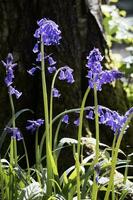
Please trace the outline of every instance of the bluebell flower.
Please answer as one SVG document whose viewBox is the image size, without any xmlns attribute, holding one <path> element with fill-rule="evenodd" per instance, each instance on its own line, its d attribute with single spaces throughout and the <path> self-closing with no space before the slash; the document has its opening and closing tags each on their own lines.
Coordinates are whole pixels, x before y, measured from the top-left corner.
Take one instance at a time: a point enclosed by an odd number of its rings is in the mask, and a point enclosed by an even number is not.
<svg viewBox="0 0 133 200">
<path fill-rule="evenodd" d="M 8 68 L 8 70 L 6 70 L 6 76 L 4 80 L 8 88 L 13 82 L 14 76 L 14 72 L 12 68 Z"/>
<path fill-rule="evenodd" d="M 88 110 L 88 114 L 86 116 L 87 119 L 94 119 L 94 113 L 91 109 L 89 112 Z"/>
<path fill-rule="evenodd" d="M 68 114 L 67 114 L 63 116 L 62 121 L 63 122 L 67 124 L 69 123 L 69 118 Z"/>
<path fill-rule="evenodd" d="M 64 70 L 60 70 L 59 76 L 59 80 L 65 80 L 66 79 L 65 72 Z"/>
<path fill-rule="evenodd" d="M 58 92 L 60 91 L 55 88 L 54 87 L 52 91 L 53 97 L 60 97 L 62 95 Z"/>
<path fill-rule="evenodd" d="M 57 24 L 51 20 L 49 20 L 45 18 L 44 18 L 39 21 L 37 23 L 39 27 L 35 32 L 34 35 L 35 38 L 40 39 L 42 36 L 42 38 L 44 45 L 48 46 L 51 45 L 55 45 L 59 44 L 61 37 L 60 35 L 61 33 Z"/>
<path fill-rule="evenodd" d="M 2 59 L 2 62 L 6 69 L 10 68 L 14 69 L 13 68 L 17 66 L 17 63 L 13 63 L 13 55 L 10 53 L 8 53 L 6 60 L 6 61 L 5 63 Z"/>
<path fill-rule="evenodd" d="M 74 125 L 79 126 L 80 122 L 79 118 L 74 121 Z"/>
<path fill-rule="evenodd" d="M 56 63 L 56 60 L 55 62 L 51 56 L 48 56 L 48 61 L 49 65 L 48 69 L 49 73 L 52 73 L 56 71 L 56 65 L 55 67 Z"/>
<path fill-rule="evenodd" d="M 13 87 L 11 86 L 9 86 L 9 94 L 11 95 L 15 94 L 16 98 L 19 99 L 22 94 L 22 92 L 20 92 Z"/>
<path fill-rule="evenodd" d="M 14 67 L 18 66 L 17 65 L 16 63 L 13 63 L 13 57 L 11 53 L 8 53 L 6 60 L 6 61 L 5 63 L 2 59 L 2 63 L 3 65 L 6 69 L 6 73 L 5 82 L 7 86 L 9 86 L 13 83 L 14 75 Z"/>
<path fill-rule="evenodd" d="M 33 49 L 34 54 L 35 53 L 38 53 L 39 51 L 39 45 L 40 44 L 36 43 Z"/>
<path fill-rule="evenodd" d="M 35 76 L 33 75 L 37 72 L 35 71 L 41 70 L 40 67 L 36 66 L 37 67 L 33 67 L 29 70 L 26 71 L 32 76 Z"/>
<path fill-rule="evenodd" d="M 37 129 L 38 128 L 42 125 L 44 124 L 44 120 L 42 119 L 39 119 L 35 120 L 27 120 L 28 126 L 27 124 L 26 129 L 32 131 L 30 132 L 35 132 Z"/>
<path fill-rule="evenodd" d="M 52 66 L 56 64 L 56 60 L 55 62 L 51 56 L 48 56 L 48 62 L 50 66 Z"/>
<path fill-rule="evenodd" d="M 56 67 L 55 66 L 51 66 L 49 67 L 48 68 L 48 72 L 51 74 L 56 71 Z"/>
<path fill-rule="evenodd" d="M 23 139 L 22 135 L 20 131 L 17 127 L 14 128 L 6 127 L 5 130 L 7 133 L 11 135 L 11 137 L 17 140 L 18 140 L 18 141 Z"/>
<path fill-rule="evenodd" d="M 99 50 L 95 48 L 90 52 L 89 56 L 87 56 L 87 61 L 88 59 L 86 66 L 88 69 L 88 73 L 86 77 L 88 78 L 88 84 L 90 88 L 94 88 L 95 83 L 96 85 L 97 90 L 101 91 L 102 89 L 102 85 L 105 84 L 109 83 L 118 79 L 122 77 L 123 77 L 123 73 L 120 72 L 116 70 L 105 70 L 103 71 L 102 67 L 101 62 L 103 59 Z"/>
<path fill-rule="evenodd" d="M 42 58 L 42 55 L 40 51 L 37 55 L 36 61 L 39 62 L 41 62 Z"/>
<path fill-rule="evenodd" d="M 74 81 L 74 78 L 72 72 L 73 74 L 73 69 L 69 68 L 71 67 L 65 66 L 67 67 L 63 67 L 65 68 L 61 70 L 59 74 L 59 80 L 65 80 L 68 82 L 66 83 L 71 83 L 71 85 Z"/>
</svg>

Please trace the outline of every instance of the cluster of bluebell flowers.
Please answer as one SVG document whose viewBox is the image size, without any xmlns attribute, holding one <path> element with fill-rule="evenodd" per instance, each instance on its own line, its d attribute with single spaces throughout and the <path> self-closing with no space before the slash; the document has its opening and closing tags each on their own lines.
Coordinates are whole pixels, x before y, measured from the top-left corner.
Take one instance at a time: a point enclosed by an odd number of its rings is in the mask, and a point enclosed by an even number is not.
<svg viewBox="0 0 133 200">
<path fill-rule="evenodd" d="M 61 31 L 59 30 L 59 26 L 54 22 L 51 20 L 49 20 L 45 18 L 42 19 L 37 22 L 37 23 L 39 27 L 35 32 L 34 35 L 35 38 L 40 39 L 41 36 L 42 38 L 42 40 L 45 46 L 47 46 L 59 44 L 61 37 Z M 37 47 L 37 44 L 36 45 Z"/>
<path fill-rule="evenodd" d="M 39 26 L 36 30 L 34 34 L 34 36 L 37 40 L 37 42 L 34 47 L 33 50 L 34 53 L 37 53 L 37 56 L 36 61 L 39 62 L 42 60 L 42 55 L 40 51 L 40 46 L 41 40 L 45 46 L 56 45 L 58 45 L 60 42 L 61 36 L 61 32 L 57 24 L 51 20 L 49 20 L 45 18 L 42 19 L 38 21 L 37 20 L 37 25 Z M 52 73 L 56 71 L 56 60 L 55 62 L 51 55 L 47 55 L 49 56 L 45 56 L 44 59 L 47 60 L 49 65 L 48 70 L 49 73 Z M 33 67 L 27 72 L 31 75 L 34 75 L 36 71 L 41 70 L 41 68 L 37 66 L 38 67 Z"/>
<path fill-rule="evenodd" d="M 119 134 L 129 115 L 129 114 L 133 113 L 133 108 L 132 108 L 123 115 L 118 114 L 118 112 L 110 110 L 111 109 L 102 106 L 98 106 L 99 123 L 99 124 L 103 124 L 110 127 L 111 129 L 114 133 L 115 134 Z M 93 120 L 95 117 L 95 109 L 94 107 L 90 107 L 89 111 L 87 111 L 86 118 L 89 119 Z M 128 126 L 127 127 L 128 129 Z"/>
<path fill-rule="evenodd" d="M 122 131 L 121 130 L 129 116 L 130 115 L 133 113 L 133 107 L 128 110 L 125 114 L 126 115 L 121 115 L 117 112 L 103 106 L 99 105 L 98 108 L 99 124 L 103 124 L 110 127 L 114 134 L 118 134 Z M 95 119 L 95 108 L 94 106 L 90 106 L 86 108 L 86 116 L 85 114 L 86 119 L 93 120 Z M 69 115 L 67 114 L 63 116 L 62 121 L 63 122 L 67 124 L 69 124 Z M 74 125 L 79 126 L 80 120 L 79 122 L 79 118 L 78 118 L 73 121 Z M 126 127 L 126 128 L 127 129 L 129 126 Z"/>
<path fill-rule="evenodd" d="M 2 63 L 6 70 L 6 73 L 5 82 L 8 88 L 8 91 L 10 95 L 15 94 L 16 98 L 18 99 L 22 94 L 22 92 L 20 92 L 17 90 L 12 86 L 14 77 L 14 69 L 17 65 L 17 63 L 13 63 L 13 55 L 10 53 L 8 53 L 6 60 L 6 62 L 2 60 Z"/>
<path fill-rule="evenodd" d="M 10 53 L 8 53 L 6 60 L 7 61 L 3 61 L 2 59 L 2 63 L 6 70 L 6 76 L 4 81 L 8 88 L 8 92 L 10 96 L 15 95 L 18 100 L 22 94 L 22 92 L 19 92 L 16 88 L 12 86 L 14 78 L 15 78 L 14 73 L 14 69 L 17 65 L 17 63 L 13 63 L 13 55 Z M 12 138 L 14 138 L 18 140 L 21 140 L 23 138 L 18 128 L 16 127 L 7 127 L 6 126 L 5 131 L 10 134 Z"/>
<path fill-rule="evenodd" d="M 66 81 L 67 83 L 71 84 L 75 81 L 73 75 L 73 68 L 72 70 L 69 66 L 65 66 L 61 68 L 59 69 L 61 69 L 59 73 L 58 79 L 62 81 Z M 53 97 L 60 97 L 61 95 L 58 89 L 57 88 L 53 88 L 52 95 L 53 93 Z"/>
<path fill-rule="evenodd" d="M 13 57 L 11 53 L 8 53 L 6 60 L 6 62 L 2 60 L 2 63 L 6 70 L 6 74 L 5 81 L 6 85 L 9 86 L 13 83 L 14 75 L 14 69 L 17 65 L 17 63 L 13 63 Z"/>
<path fill-rule="evenodd" d="M 56 45 L 58 45 L 60 42 L 61 36 L 61 32 L 57 24 L 51 20 L 49 20 L 45 18 L 42 19 L 37 22 L 37 23 L 39 27 L 36 30 L 34 34 L 34 36 L 37 40 L 37 42 L 34 47 L 33 50 L 34 53 L 37 53 L 37 57 L 36 61 L 40 61 L 39 62 L 42 60 L 42 56 L 40 50 L 40 45 L 42 41 L 45 46 Z M 59 73 L 59 77 L 58 75 L 59 80 L 64 80 L 68 83 L 72 84 L 74 82 L 73 71 L 69 66 L 66 66 L 62 67 Z M 48 63 L 48 72 L 51 74 L 55 72 L 56 72 L 57 69 L 56 62 L 51 55 L 46 55 L 46 53 L 44 53 L 44 61 L 48 61 L 45 63 Z M 36 71 L 41 70 L 41 67 L 37 66 L 35 67 L 33 67 L 29 70 L 28 71 L 29 74 L 33 76 L 36 72 Z M 52 90 L 53 97 L 58 97 L 58 99 L 61 95 L 58 89 L 54 87 Z"/>
<path fill-rule="evenodd" d="M 86 77 L 88 78 L 88 85 L 90 88 L 94 88 L 94 85 L 96 85 L 97 90 L 100 91 L 102 90 L 102 85 L 105 84 L 110 83 L 115 80 L 120 78 L 123 77 L 123 73 L 122 73 L 117 70 L 103 70 L 101 63 L 103 59 L 99 50 L 100 49 L 94 48 L 87 57 L 87 62 L 86 66 L 88 69 L 88 73 Z"/>
<path fill-rule="evenodd" d="M 96 89 L 100 91 L 101 91 L 103 83 L 104 84 L 110 83 L 113 81 L 122 77 L 123 75 L 124 74 L 116 70 L 103 70 L 101 63 L 103 59 L 103 58 L 99 50 L 99 49 L 94 48 L 87 57 L 87 62 L 86 67 L 88 68 L 88 72 L 87 77 L 89 80 L 88 79 L 88 84 L 90 88 L 94 88 L 95 83 L 96 85 Z M 132 108 L 123 116 L 118 114 L 116 111 L 111 111 L 110 109 L 100 106 L 98 106 L 99 122 L 99 124 L 104 124 L 108 126 L 110 126 L 114 133 L 118 133 L 119 134 L 121 130 L 127 119 L 129 111 L 131 115 L 132 109 Z M 94 120 L 95 118 L 95 111 L 94 107 L 90 107 L 86 115 L 86 118 Z M 67 123 L 68 125 L 68 119 L 69 119 L 68 115 L 65 115 L 62 121 Z M 59 79 L 63 80 L 64 74 L 65 73 L 61 71 Z M 79 118 L 74 121 L 74 123 L 77 127 L 78 126 L 80 122 L 79 123 Z"/>
</svg>

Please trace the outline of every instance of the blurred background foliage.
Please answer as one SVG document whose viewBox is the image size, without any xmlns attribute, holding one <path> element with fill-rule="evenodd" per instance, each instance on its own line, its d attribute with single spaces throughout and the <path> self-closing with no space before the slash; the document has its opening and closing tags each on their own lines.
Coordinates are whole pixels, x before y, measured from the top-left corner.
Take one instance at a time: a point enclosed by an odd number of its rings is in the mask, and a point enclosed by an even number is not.
<svg viewBox="0 0 133 200">
<path fill-rule="evenodd" d="M 124 88 L 127 94 L 130 106 L 132 106 L 133 104 L 133 45 L 133 11 L 133 4 L 132 0 L 126 0 L 128 1 L 120 0 L 122 1 L 114 0 L 110 0 L 107 4 L 103 4 L 101 8 L 102 8 L 102 12 L 104 17 L 103 22 L 103 24 L 105 32 L 105 36 L 107 40 L 107 43 L 110 49 L 109 56 L 111 57 L 106 59 L 108 60 L 111 59 L 111 62 L 108 64 L 111 65 L 114 69 L 114 66 L 125 73 L 125 78 L 122 79 Z"/>
</svg>

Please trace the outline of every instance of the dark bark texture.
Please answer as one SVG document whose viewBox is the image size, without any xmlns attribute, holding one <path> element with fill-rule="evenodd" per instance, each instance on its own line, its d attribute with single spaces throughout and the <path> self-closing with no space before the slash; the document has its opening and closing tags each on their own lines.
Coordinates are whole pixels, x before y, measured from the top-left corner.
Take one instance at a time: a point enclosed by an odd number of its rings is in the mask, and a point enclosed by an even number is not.
<svg viewBox="0 0 133 200">
<path fill-rule="evenodd" d="M 18 121 L 18 125 L 25 134 L 27 134 L 24 128 L 27 118 L 31 117 L 34 118 L 43 117 L 43 110 L 40 75 L 39 73 L 33 78 L 27 74 L 26 70 L 30 68 L 35 61 L 35 57 L 32 52 L 35 41 L 33 38 L 33 34 L 36 28 L 36 21 L 41 18 L 44 17 L 54 20 L 59 26 L 62 32 L 62 39 L 60 47 L 50 47 L 46 49 L 47 53 L 53 53 L 53 56 L 57 61 L 59 67 L 66 65 L 68 65 L 74 69 L 75 83 L 70 86 L 61 82 L 57 81 L 57 87 L 60 89 L 62 96 L 59 101 L 55 101 L 54 109 L 56 114 L 66 109 L 80 106 L 82 97 L 87 87 L 87 82 L 85 78 L 86 72 L 85 66 L 86 56 L 93 47 L 97 47 L 104 55 L 104 51 L 107 47 L 102 27 L 102 17 L 99 2 L 98 0 L 93 1 L 91 0 L 38 0 L 23 0 L 19 1 L 15 0 L 0 0 L 0 59 L 5 58 L 8 52 L 12 52 L 16 61 L 19 63 L 16 72 L 15 86 L 23 92 L 23 97 L 18 101 L 16 101 L 16 110 L 23 108 L 29 108 L 35 111 L 34 116 L 27 114 Z M 123 90 L 120 82 L 118 82 L 115 87 L 109 86 L 104 87 L 103 91 L 99 95 L 99 103 L 107 106 L 110 108 L 118 110 L 123 113 L 127 110 L 128 106 L 126 95 Z M 0 100 L 0 130 L 4 130 L 3 129 L 11 115 L 9 101 L 7 91 L 3 79 L 5 71 L 1 64 L 0 83 L 1 87 Z M 71 123 L 69 127 L 62 129 L 60 136 L 66 136 L 76 137 L 77 133 L 77 129 Z M 107 136 L 107 132 L 104 127 L 101 132 L 101 139 L 105 142 L 110 142 L 112 138 L 111 134 Z M 26 136 L 27 142 L 31 147 L 29 152 L 33 152 L 33 146 L 32 144 L 34 139 L 33 136 L 28 136 Z M 93 95 L 91 91 L 87 104 L 89 105 L 93 105 Z M 50 88 L 51 76 L 47 75 L 48 89 Z M 95 129 L 90 125 L 92 131 Z M 75 118 L 72 115 L 72 120 Z M 29 139 L 29 137 L 33 139 Z"/>
</svg>

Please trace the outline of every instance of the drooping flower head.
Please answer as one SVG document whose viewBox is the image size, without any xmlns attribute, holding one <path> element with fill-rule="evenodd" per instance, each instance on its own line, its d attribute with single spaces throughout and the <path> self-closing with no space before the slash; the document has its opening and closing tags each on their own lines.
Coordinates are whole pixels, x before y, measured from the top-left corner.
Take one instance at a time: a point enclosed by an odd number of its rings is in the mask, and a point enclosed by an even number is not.
<svg viewBox="0 0 133 200">
<path fill-rule="evenodd" d="M 72 69 L 68 66 L 67 66 L 63 67 L 64 68 L 60 71 L 59 76 L 59 80 L 66 80 L 68 84 L 69 83 L 71 84 L 75 81 L 72 72 L 73 74 L 73 69 Z"/>
<path fill-rule="evenodd" d="M 6 60 L 6 61 L 5 63 L 2 59 L 2 63 L 6 70 L 6 74 L 5 81 L 6 85 L 9 86 L 13 83 L 14 75 L 14 67 L 18 66 L 17 65 L 16 63 L 13 63 L 13 57 L 11 53 L 8 53 Z"/>
<path fill-rule="evenodd" d="M 113 111 L 105 107 L 99 106 L 98 106 L 99 122 L 99 124 L 104 124 L 112 128 L 110 129 L 115 133 L 119 134 L 121 131 L 121 130 L 127 119 L 127 115 L 126 114 L 124 115 L 120 115 L 115 111 Z M 92 108 L 88 111 L 88 114 L 86 116 L 87 119 L 94 119 L 95 114 L 95 110 L 96 109 Z"/>
<path fill-rule="evenodd" d="M 58 97 L 58 99 L 61 95 L 58 89 L 54 88 L 53 87 L 52 92 L 53 97 Z"/>
<path fill-rule="evenodd" d="M 39 27 L 35 32 L 34 35 L 35 38 L 40 39 L 42 36 L 42 38 L 44 45 L 48 46 L 51 45 L 58 45 L 60 41 L 61 37 L 61 30 L 60 32 L 59 27 L 54 21 L 46 19 L 47 18 L 42 18 L 44 19 L 39 20 L 37 23 Z M 37 45 L 36 46 L 37 48 Z"/>
<path fill-rule="evenodd" d="M 16 98 L 19 99 L 22 94 L 22 92 L 20 92 L 13 87 L 11 86 L 9 86 L 9 94 L 11 95 L 15 94 Z"/>
<path fill-rule="evenodd" d="M 113 81 L 122 77 L 123 75 L 122 73 L 116 70 L 103 70 L 102 67 L 101 62 L 103 59 L 99 50 L 95 48 L 94 48 L 87 57 L 87 62 L 86 66 L 88 69 L 88 73 L 86 77 L 88 78 L 88 84 L 90 88 L 94 88 L 94 85 L 96 85 L 97 90 L 101 91 L 102 89 L 102 85 L 105 84 L 109 83 Z"/>
<path fill-rule="evenodd" d="M 74 125 L 79 126 L 80 122 L 79 118 L 78 118 L 74 121 Z"/>
<path fill-rule="evenodd" d="M 62 121 L 63 122 L 67 124 L 69 123 L 69 115 L 67 114 L 63 116 Z"/>
<path fill-rule="evenodd" d="M 42 69 L 39 68 L 41 67 L 35 66 L 37 67 L 33 67 L 27 71 L 29 75 L 34 76 L 37 71 Z"/>
<path fill-rule="evenodd" d="M 26 129 L 32 131 L 30 132 L 35 132 L 37 129 L 38 128 L 42 125 L 43 125 L 44 121 L 43 119 L 39 119 L 35 120 L 27 120 L 28 124 L 26 127 Z"/>
<path fill-rule="evenodd" d="M 18 141 L 23 139 L 22 135 L 20 131 L 17 127 L 14 128 L 6 127 L 5 130 L 7 133 L 11 135 L 11 137 L 17 140 L 18 140 Z"/>
</svg>

